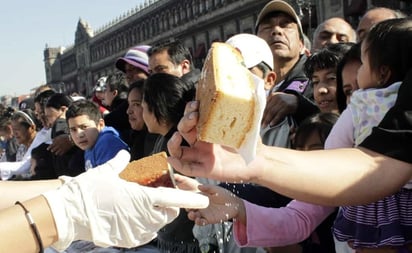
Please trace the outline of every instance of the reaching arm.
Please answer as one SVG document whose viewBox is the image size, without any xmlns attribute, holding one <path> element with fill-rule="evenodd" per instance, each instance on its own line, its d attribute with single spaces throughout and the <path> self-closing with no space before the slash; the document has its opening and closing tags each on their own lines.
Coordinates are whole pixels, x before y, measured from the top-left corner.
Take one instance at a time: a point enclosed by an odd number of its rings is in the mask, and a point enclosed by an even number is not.
<svg viewBox="0 0 412 253">
<path fill-rule="evenodd" d="M 116 246 L 129 248 L 139 246 L 148 242 L 155 238 L 158 230 L 177 217 L 180 208 L 205 208 L 208 204 L 208 199 L 203 195 L 176 189 L 159 187 L 153 188 L 143 186 L 120 179 L 117 175 L 128 163 L 130 156 L 127 151 L 120 151 L 113 159 L 102 165 L 73 178 L 68 178 L 63 185 L 28 201 L 22 202 L 31 214 L 39 230 L 44 247 L 52 246 L 59 250 L 64 250 L 73 240 L 86 240 L 91 241 L 100 246 Z M 0 210 L 0 222 L 3 226 L 0 230 L 0 236 L 5 242 L 0 244 L 0 252 L 39 252 L 39 246 L 24 214 L 23 209 L 19 206 L 13 206 L 6 209 Z M 19 191 L 27 191 L 28 187 L 21 187 Z"/>
<path fill-rule="evenodd" d="M 209 197 L 209 205 L 206 209 L 192 210 L 188 213 L 188 218 L 194 220 L 197 225 L 206 225 L 218 223 L 229 220 L 234 219 L 234 233 L 237 243 L 242 246 L 258 247 L 285 246 L 303 241 L 313 232 L 320 223 L 332 213 L 337 208 L 310 204 L 294 200 L 289 203 L 286 207 L 278 208 L 270 208 L 256 205 L 241 199 L 229 191 L 221 187 L 212 185 L 200 185 L 199 188 L 205 195 Z"/>
<path fill-rule="evenodd" d="M 269 188 L 279 193 L 301 201 L 330 206 L 353 205 L 369 203 L 395 192 L 407 182 L 412 175 L 412 164 L 393 159 L 366 149 L 358 148 L 326 150 L 318 151 L 299 151 L 275 147 L 271 147 L 260 144 L 258 146 L 256 159 L 247 166 L 238 154 L 230 152 L 219 146 L 196 140 L 196 126 L 198 118 L 198 102 L 190 102 L 186 107 L 185 115 L 179 123 L 178 128 L 179 132 L 174 134 L 168 144 L 170 155 L 169 161 L 175 169 L 189 176 L 207 177 L 222 181 L 237 182 L 253 182 Z M 179 147 L 183 138 L 192 146 L 189 147 Z"/>
<path fill-rule="evenodd" d="M 338 149 L 318 151 L 296 151 L 280 148 L 262 146 L 257 159 L 249 165 L 249 170 L 259 170 L 261 174 L 255 177 L 254 182 L 271 188 L 280 193 L 303 201 L 332 206 L 353 205 L 369 203 L 380 199 L 395 192 L 407 182 L 412 174 L 412 164 L 402 162 L 365 149 Z"/>
<path fill-rule="evenodd" d="M 33 198 L 39 195 L 44 192 L 58 188 L 62 184 L 61 180 L 55 179 L 57 180 L 49 180 L 27 181 L 0 181 L 0 192 L 2 193 L 2 197 L 0 203 L 0 210 L 14 205 L 16 200 L 23 201 Z"/>
<path fill-rule="evenodd" d="M 39 245 L 33 232 L 25 216 L 24 211 L 20 206 L 15 205 L 0 211 L 0 219 L 2 228 L 0 231 L 0 237 L 2 238 L 2 242 L 0 245 L 0 252 L 16 252 L 16 251 L 24 253 L 29 252 L 39 252 Z M 38 228 L 41 239 L 45 247 L 50 245 L 57 240 L 57 232 L 52 213 L 45 198 L 40 196 L 28 201 L 22 202 L 29 211 Z"/>
<path fill-rule="evenodd" d="M 245 201 L 245 206 L 247 217 L 247 225 L 238 220 L 234 224 L 234 233 L 237 243 L 242 246 L 255 247 L 274 247 L 285 246 L 298 243 L 308 238 L 318 225 L 333 212 L 336 208 L 310 204 L 293 200 L 286 207 L 278 208 L 268 208 L 252 204 Z"/>
</svg>

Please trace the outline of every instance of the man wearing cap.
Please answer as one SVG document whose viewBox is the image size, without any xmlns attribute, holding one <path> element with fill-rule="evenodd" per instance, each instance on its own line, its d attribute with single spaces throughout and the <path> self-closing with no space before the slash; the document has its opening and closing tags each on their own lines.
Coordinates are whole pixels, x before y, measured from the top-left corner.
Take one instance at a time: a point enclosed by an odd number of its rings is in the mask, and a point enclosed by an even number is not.
<svg viewBox="0 0 412 253">
<path fill-rule="evenodd" d="M 125 73 L 126 80 L 128 84 L 130 84 L 136 81 L 141 79 L 145 79 L 149 76 L 148 65 L 148 57 L 147 52 L 151 46 L 145 45 L 139 45 L 129 49 L 124 56 L 117 59 L 115 64 L 117 69 Z"/>
<path fill-rule="evenodd" d="M 300 20 L 293 8 L 287 2 L 280 0 L 272 0 L 265 5 L 258 15 L 255 30 L 257 35 L 267 42 L 272 52 L 274 67 L 274 71 L 276 75 L 275 85 L 268 97 L 266 106 L 262 120 L 262 131 L 261 129 L 262 142 L 267 145 L 277 146 L 291 148 L 290 138 L 294 128 L 303 120 L 307 117 L 319 111 L 317 107 L 313 102 L 313 91 L 303 70 L 303 67 L 307 57 L 305 53 L 304 36 Z M 242 198 L 249 200 L 259 205 L 276 208 L 285 206 L 292 200 L 267 188 L 251 185 L 245 185 L 240 193 Z M 273 252 L 299 252 L 303 250 L 300 245 L 291 245 L 283 248 L 273 249 Z M 238 190 L 242 187 L 238 187 L 234 190 Z"/>
<path fill-rule="evenodd" d="M 318 112 L 318 107 L 310 100 L 313 96 L 312 89 L 308 83 L 308 79 L 303 70 L 303 65 L 306 60 L 304 41 L 304 36 L 300 20 L 293 8 L 287 2 L 279 0 L 273 0 L 266 4 L 261 11 L 258 16 L 255 28 L 256 34 L 268 43 L 272 51 L 274 63 L 274 70 L 277 76 L 276 84 L 271 95 L 269 96 L 262 121 L 263 127 L 276 125 L 284 119 L 286 115 L 292 115 L 298 123 L 311 114 Z"/>
</svg>

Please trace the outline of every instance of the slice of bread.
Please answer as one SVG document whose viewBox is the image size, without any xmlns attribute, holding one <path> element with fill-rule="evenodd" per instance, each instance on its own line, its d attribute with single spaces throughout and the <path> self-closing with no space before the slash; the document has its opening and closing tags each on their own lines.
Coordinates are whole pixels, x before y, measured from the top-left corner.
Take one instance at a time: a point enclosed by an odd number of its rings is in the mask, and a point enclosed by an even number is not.
<svg viewBox="0 0 412 253">
<path fill-rule="evenodd" d="M 255 111 L 256 102 L 255 87 L 251 72 L 244 65 L 243 58 L 239 51 L 227 43 L 215 42 L 211 47 L 206 58 L 196 92 L 196 100 L 199 100 L 199 119 L 197 127 L 198 139 L 204 141 L 223 145 L 235 148 L 239 148 L 242 144 L 246 135 L 253 125 L 253 118 Z"/>
<path fill-rule="evenodd" d="M 119 177 L 126 180 L 126 181 L 135 182 L 142 185 L 153 187 L 163 186 L 164 187 L 170 187 L 174 188 L 175 184 L 173 176 L 173 172 L 171 167 L 167 161 L 167 155 L 165 152 L 161 152 L 140 159 L 135 161 L 130 162 L 126 167 L 119 175 Z"/>
</svg>

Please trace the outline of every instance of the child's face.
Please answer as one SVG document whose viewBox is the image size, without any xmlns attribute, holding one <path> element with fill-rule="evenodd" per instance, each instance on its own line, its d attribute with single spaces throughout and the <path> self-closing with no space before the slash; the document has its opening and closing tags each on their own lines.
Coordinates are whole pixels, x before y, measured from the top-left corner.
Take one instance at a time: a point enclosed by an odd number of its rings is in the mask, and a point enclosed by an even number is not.
<svg viewBox="0 0 412 253">
<path fill-rule="evenodd" d="M 256 66 L 249 69 L 251 73 L 263 79 L 264 83 L 264 88 L 268 96 L 270 91 L 275 85 L 276 77 L 276 73 L 272 71 L 269 71 L 265 76 L 265 73 L 258 67 Z"/>
<path fill-rule="evenodd" d="M 312 131 L 312 133 L 306 138 L 304 143 L 301 144 L 303 145 L 297 145 L 296 148 L 298 150 L 308 151 L 313 150 L 320 150 L 324 149 L 324 144 L 321 139 L 318 132 L 316 131 Z"/>
<path fill-rule="evenodd" d="M 142 100 L 142 95 L 140 91 L 136 88 L 129 92 L 128 99 L 128 110 L 127 108 L 128 119 L 132 129 L 138 131 L 143 129 L 144 127 L 143 115 Z"/>
<path fill-rule="evenodd" d="M 314 99 L 319 108 L 321 112 L 333 112 L 338 113 L 338 108 L 336 94 L 336 69 L 334 68 L 315 70 L 312 76 L 311 81 L 312 79 Z"/>
<path fill-rule="evenodd" d="M 362 63 L 356 60 L 352 60 L 352 61 L 347 62 L 344 66 L 342 70 L 342 75 L 343 93 L 345 94 L 346 98 L 346 103 L 349 104 L 352 93 L 359 88 L 357 80 L 357 76 L 358 70 L 362 64 Z"/>
<path fill-rule="evenodd" d="M 88 115 L 81 115 L 76 117 L 68 119 L 68 124 L 70 132 L 71 137 L 76 146 L 83 150 L 87 150 L 93 147 L 97 140 L 99 133 L 104 127 L 104 121 L 100 120 L 98 124 L 94 121 L 90 119 Z"/>
<path fill-rule="evenodd" d="M 363 89 L 372 88 L 377 88 L 379 83 L 379 79 L 378 81 L 377 76 L 371 69 L 368 52 L 367 54 L 366 49 L 367 43 L 364 41 L 361 46 L 361 58 L 362 64 L 359 69 L 358 72 L 357 79 L 359 87 L 359 88 Z"/>
<path fill-rule="evenodd" d="M 104 91 L 95 91 L 95 94 L 98 99 L 102 101 L 103 99 L 104 101 Z"/>
</svg>

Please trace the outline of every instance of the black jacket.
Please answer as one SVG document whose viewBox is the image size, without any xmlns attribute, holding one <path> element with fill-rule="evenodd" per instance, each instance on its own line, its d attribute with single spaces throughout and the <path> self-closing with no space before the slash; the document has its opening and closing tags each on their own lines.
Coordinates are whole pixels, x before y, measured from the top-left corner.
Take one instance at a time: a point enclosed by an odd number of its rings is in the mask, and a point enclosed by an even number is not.
<svg viewBox="0 0 412 253">
<path fill-rule="evenodd" d="M 194 222 L 188 219 L 186 209 L 181 209 L 178 217 L 158 231 L 157 244 L 161 252 L 180 253 L 200 253 L 200 249 L 197 240 L 194 236 L 192 231 L 194 224 Z M 159 136 L 157 140 L 154 148 L 153 153 L 164 151 L 168 153 L 167 147 L 167 143 L 177 129 L 178 128 L 174 127 L 164 136 Z M 185 141 L 182 145 L 186 146 L 188 145 Z"/>
<path fill-rule="evenodd" d="M 104 117 L 105 124 L 106 126 L 110 126 L 116 129 L 119 133 L 122 140 L 130 146 L 131 144 L 131 140 L 129 139 L 131 131 L 131 127 L 129 122 L 127 113 L 128 103 L 126 99 L 123 99 L 116 97 L 113 102 L 111 107 L 110 108 L 110 113 L 106 114 Z"/>
<path fill-rule="evenodd" d="M 199 69 L 194 69 L 192 70 L 181 77 L 181 79 L 187 83 L 192 85 L 196 87 L 197 83 L 199 80 L 201 72 Z"/>
<path fill-rule="evenodd" d="M 131 161 L 133 161 L 147 156 L 151 154 L 154 148 L 154 145 L 159 135 L 149 133 L 146 128 L 144 130 L 138 131 L 132 130 L 130 139 L 131 141 L 130 147 Z"/>
</svg>

